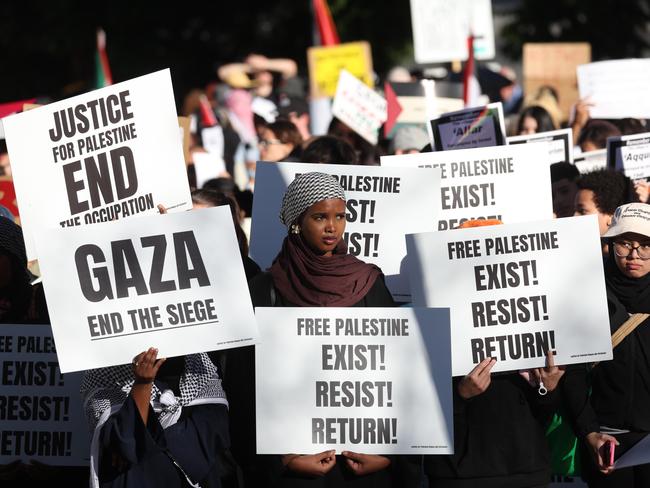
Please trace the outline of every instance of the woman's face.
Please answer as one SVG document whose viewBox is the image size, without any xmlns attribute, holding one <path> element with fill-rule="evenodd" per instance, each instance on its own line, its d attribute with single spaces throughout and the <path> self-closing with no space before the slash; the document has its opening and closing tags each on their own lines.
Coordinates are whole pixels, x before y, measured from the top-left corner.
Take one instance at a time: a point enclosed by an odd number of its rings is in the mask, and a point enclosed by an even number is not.
<svg viewBox="0 0 650 488">
<path fill-rule="evenodd" d="M 288 156 L 294 148 L 293 144 L 285 143 L 281 142 L 270 129 L 264 128 L 261 132 L 261 136 L 259 142 L 260 156 L 261 160 L 273 162 L 280 161 Z"/>
<path fill-rule="evenodd" d="M 537 133 L 538 127 L 537 120 L 532 117 L 526 116 L 523 121 L 521 129 L 519 135 L 528 135 Z"/>
<path fill-rule="evenodd" d="M 305 241 L 314 252 L 326 256 L 331 256 L 333 251 L 342 238 L 346 225 L 346 206 L 344 201 L 340 199 L 327 199 L 316 203 L 307 209 L 303 217 L 301 224 L 301 234 Z"/>
<path fill-rule="evenodd" d="M 650 256 L 650 238 L 639 234 L 627 233 L 614 238 L 613 250 L 616 263 L 620 271 L 626 276 L 630 278 L 641 278 L 650 272 L 650 259 L 641 259 L 637 247 L 640 247 L 644 256 Z M 621 256 L 618 254 L 625 254 L 631 250 L 627 256 Z"/>
</svg>

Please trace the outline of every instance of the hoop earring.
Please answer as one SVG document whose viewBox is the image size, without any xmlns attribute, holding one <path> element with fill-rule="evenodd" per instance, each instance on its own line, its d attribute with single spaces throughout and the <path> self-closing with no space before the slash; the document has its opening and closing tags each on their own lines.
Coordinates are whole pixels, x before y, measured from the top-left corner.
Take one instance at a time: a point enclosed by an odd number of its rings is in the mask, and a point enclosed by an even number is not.
<svg viewBox="0 0 650 488">
<path fill-rule="evenodd" d="M 297 224 L 292 224 L 290 230 L 291 233 L 294 234 L 300 234 L 301 229 L 299 225 Z"/>
</svg>

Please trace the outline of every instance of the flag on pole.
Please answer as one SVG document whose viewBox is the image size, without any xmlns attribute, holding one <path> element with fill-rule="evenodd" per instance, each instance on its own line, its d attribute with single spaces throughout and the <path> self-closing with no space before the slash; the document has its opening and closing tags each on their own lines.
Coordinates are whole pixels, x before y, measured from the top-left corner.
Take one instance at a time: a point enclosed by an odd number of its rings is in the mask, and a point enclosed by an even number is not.
<svg viewBox="0 0 650 488">
<path fill-rule="evenodd" d="M 111 85 L 113 82 L 107 55 L 106 50 L 106 35 L 103 29 L 99 28 L 97 32 L 96 70 L 96 87 L 100 88 Z"/>
<path fill-rule="evenodd" d="M 326 0 L 313 0 L 313 9 L 320 39 L 320 44 L 323 46 L 327 46 L 336 45 L 341 43 Z"/>
<path fill-rule="evenodd" d="M 465 107 L 471 107 L 476 106 L 480 103 L 479 98 L 481 94 L 481 89 L 475 71 L 474 42 L 474 36 L 470 33 L 467 39 L 468 52 L 468 56 L 463 74 L 463 98 Z"/>
<path fill-rule="evenodd" d="M 201 125 L 204 127 L 212 127 L 218 125 L 218 121 L 211 105 L 206 95 L 202 94 L 199 98 L 199 103 L 201 119 Z"/>
</svg>

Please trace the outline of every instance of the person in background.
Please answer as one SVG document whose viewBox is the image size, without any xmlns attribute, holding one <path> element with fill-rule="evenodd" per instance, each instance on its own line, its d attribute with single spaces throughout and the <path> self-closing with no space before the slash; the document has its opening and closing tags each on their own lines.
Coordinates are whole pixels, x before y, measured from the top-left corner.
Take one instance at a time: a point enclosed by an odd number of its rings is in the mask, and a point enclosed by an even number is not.
<svg viewBox="0 0 650 488">
<path fill-rule="evenodd" d="M 342 138 L 353 147 L 357 155 L 358 164 L 365 165 L 377 165 L 378 163 L 377 148 L 364 139 L 344 123 L 335 117 L 333 117 L 328 129 L 327 135 L 338 137 Z"/>
<path fill-rule="evenodd" d="M 627 468 L 617 469 L 609 460 L 618 458 L 650 433 L 650 320 L 646 319 L 627 334 L 613 352 L 613 360 L 599 362 L 588 373 L 585 368 L 569 367 L 562 387 L 567 407 L 573 420 L 577 436 L 584 441 L 587 458 L 583 463 L 583 475 L 591 488 L 645 488 L 650 486 L 650 463 Z M 610 253 L 605 265 L 605 277 L 611 333 L 617 332 L 632 314 L 650 313 L 650 204 L 632 203 L 616 208 L 610 227 L 604 236 L 609 242 Z"/>
<path fill-rule="evenodd" d="M 254 307 L 390 307 L 395 305 L 379 268 L 364 262 L 349 254 L 343 235 L 346 225 L 345 192 L 333 176 L 316 172 L 301 174 L 288 187 L 284 196 L 279 218 L 287 228 L 287 233 L 280 251 L 269 270 L 255 277 L 249 284 Z M 233 439 L 240 444 L 239 459 L 251 486 L 280 487 L 332 487 L 345 486 L 374 487 L 391 486 L 390 458 L 344 451 L 339 458 L 332 450 L 310 455 L 289 454 L 284 456 L 255 456 L 254 356 L 252 347 L 235 349 L 238 357 L 229 357 L 229 368 L 241 373 L 233 385 L 226 385 L 237 417 L 233 417 L 232 430 Z"/>
<path fill-rule="evenodd" d="M 354 149 L 346 140 L 332 136 L 321 136 L 315 138 L 304 148 L 301 160 L 308 163 L 329 164 L 358 164 L 358 160 L 357 155 Z"/>
<path fill-rule="evenodd" d="M 630 180 L 621 173 L 608 169 L 602 169 L 582 175 L 576 182 L 578 190 L 575 199 L 575 216 L 597 214 L 599 226 L 600 236 L 604 236 L 610 226 L 615 210 L 622 205 L 636 200 Z M 607 243 L 603 241 L 603 254 L 607 256 Z"/>
<path fill-rule="evenodd" d="M 415 126 L 408 126 L 406 127 L 402 127 L 397 130 L 390 144 L 390 153 L 397 155 L 419 153 L 430 141 L 429 137 L 425 130 Z"/>
<path fill-rule="evenodd" d="M 301 146 L 303 141 L 299 131 L 293 123 L 283 120 L 279 120 L 262 129 L 259 143 L 260 155 L 260 159 L 264 161 L 276 162 L 283 161 L 300 161 Z"/>
<path fill-rule="evenodd" d="M 575 198 L 577 191 L 576 181 L 579 176 L 579 172 L 575 166 L 566 162 L 559 162 L 551 165 L 551 174 L 552 196 L 554 218 L 568 217 L 573 216 L 575 212 Z"/>
<path fill-rule="evenodd" d="M 302 97 L 290 96 L 284 93 L 280 95 L 278 103 L 278 120 L 287 120 L 295 125 L 299 132 L 304 142 L 311 138 L 310 127 L 310 119 L 309 106 L 306 100 Z"/>
<path fill-rule="evenodd" d="M 620 130 L 613 124 L 604 120 L 594 119 L 590 119 L 581 129 L 576 140 L 578 146 L 581 148 L 582 152 L 587 152 L 600 149 L 605 149 L 608 137 L 617 137 L 622 135 Z"/>
<path fill-rule="evenodd" d="M 547 110 L 538 105 L 527 106 L 521 113 L 517 127 L 517 135 L 527 135 L 555 130 L 558 128 L 555 124 L 551 116 Z"/>
</svg>

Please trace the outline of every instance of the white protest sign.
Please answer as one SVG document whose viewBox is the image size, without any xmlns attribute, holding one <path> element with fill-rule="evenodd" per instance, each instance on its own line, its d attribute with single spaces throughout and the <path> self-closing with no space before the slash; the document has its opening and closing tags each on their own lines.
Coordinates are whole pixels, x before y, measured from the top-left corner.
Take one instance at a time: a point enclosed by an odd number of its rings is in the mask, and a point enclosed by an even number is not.
<svg viewBox="0 0 650 488">
<path fill-rule="evenodd" d="M 196 176 L 196 187 L 200 189 L 209 179 L 217 178 L 221 175 L 226 172 L 225 163 L 223 159 L 219 154 L 208 152 L 192 152 L 192 159 Z"/>
<path fill-rule="evenodd" d="M 405 263 L 406 255 L 405 234 L 435 230 L 440 174 L 436 169 L 420 174 L 418 169 L 404 168 L 385 168 L 373 166 L 295 163 L 272 163 L 258 162 L 256 172 L 256 183 L 251 232 L 250 255 L 263 269 L 269 267 L 281 248 L 287 229 L 279 220 L 282 199 L 288 185 L 299 174 L 315 171 L 329 174 L 335 177 L 346 192 L 347 222 L 344 238 L 348 245 L 349 252 L 364 261 L 376 264 L 381 268 L 386 278 L 386 284 L 397 301 L 409 301 L 410 295 Z"/>
<path fill-rule="evenodd" d="M 201 130 L 201 139 L 203 147 L 205 148 L 207 152 L 211 153 L 223 158 L 225 144 L 223 131 L 222 127 L 217 125 L 218 126 L 208 127 Z"/>
<path fill-rule="evenodd" d="M 379 127 L 387 120 L 387 102 L 382 96 L 376 93 L 364 83 L 345 70 L 341 70 L 338 82 L 336 93 L 332 107 L 332 115 L 340 120 L 371 144 L 377 144 Z"/>
<path fill-rule="evenodd" d="M 192 207 L 169 69 L 157 72 L 44 106 L 3 119 L 28 256 L 32 260 L 38 256 L 33 241 L 37 231 L 43 228 L 83 226 L 87 224 L 117 220 L 130 216 L 157 213 L 156 204 L 163 204 L 171 211 L 185 210 Z"/>
<path fill-rule="evenodd" d="M 474 52 L 476 59 L 492 59 L 495 55 L 494 31 L 491 4 L 491 0 L 458 0 L 451 2 L 444 0 L 410 0 L 413 38 L 416 62 L 423 64 L 459 60 L 466 60 L 468 56 L 468 46 L 467 39 L 471 32 L 474 37 Z"/>
<path fill-rule="evenodd" d="M 159 348 L 161 358 L 252 344 L 258 335 L 229 206 L 213 208 L 99 224 L 88 228 L 50 229 L 37 234 L 37 243 L 44 242 L 39 259 L 61 370 L 67 372 L 129 363 L 136 354 L 152 346 Z"/>
<path fill-rule="evenodd" d="M 601 149 L 599 150 L 590 151 L 577 154 L 574 157 L 574 164 L 582 175 L 583 174 L 602 169 L 607 167 L 607 149 Z"/>
<path fill-rule="evenodd" d="M 602 361 L 612 359 L 612 352 L 599 231 L 596 215 L 515 224 L 487 226 L 453 231 L 428 233 L 407 236 L 411 285 L 414 305 L 451 308 L 453 375 L 466 375 L 483 359 L 494 356 L 497 360 L 492 372 L 544 367 L 546 350 L 553 350 L 557 365 Z"/>
<path fill-rule="evenodd" d="M 2 372 L 0 391 L 0 464 L 7 464 L 19 460 L 26 462 L 32 460 L 51 465 L 72 466 L 88 466 L 89 439 L 79 394 L 82 375 L 78 373 L 61 374 L 58 367 L 56 349 L 49 325 L 17 325 L 3 324 L 0 339 L 0 360 Z"/>
<path fill-rule="evenodd" d="M 615 463 L 615 468 L 620 469 L 650 463 L 650 435 L 646 435 L 636 444 L 621 456 Z"/>
<path fill-rule="evenodd" d="M 437 230 L 453 229 L 467 220 L 482 219 L 498 219 L 506 223 L 521 222 L 551 218 L 553 214 L 550 171 L 547 161 L 547 143 L 498 146 L 488 148 L 380 157 L 382 167 L 413 167 L 428 168 L 439 167 L 441 171 L 441 189 L 437 199 L 438 211 L 433 214 L 438 220 L 436 226 Z"/>
<path fill-rule="evenodd" d="M 577 76 L 580 99 L 588 98 L 592 105 L 589 110 L 591 118 L 597 119 L 644 118 L 650 118 L 650 100 L 647 96 L 647 87 L 650 82 L 650 59 L 625 59 L 617 60 L 603 61 L 577 66 Z"/>
<path fill-rule="evenodd" d="M 481 107 L 468 108 L 454 112 L 445 113 L 430 121 L 433 140 L 432 147 L 434 151 L 459 150 L 502 145 L 506 144 L 504 116 L 501 103 L 497 102 Z"/>
<path fill-rule="evenodd" d="M 611 137 L 607 139 L 607 166 L 618 171 L 622 171 L 626 176 L 634 180 L 645 178 L 650 176 L 650 133 L 644 133 L 617 137 Z"/>
<path fill-rule="evenodd" d="M 257 453 L 264 454 L 299 453 L 311 454 L 331 449 L 377 454 L 453 454 L 453 418 L 449 318 L 449 309 L 377 308 L 320 308 L 256 308 L 256 314 L 260 327 L 261 342 L 256 347 L 256 409 Z"/>
<path fill-rule="evenodd" d="M 549 150 L 548 163 L 551 164 L 561 162 L 566 162 L 573 163 L 573 143 L 572 130 L 569 128 L 552 131 L 550 131 L 527 135 L 516 136 L 507 138 L 508 145 L 538 142 L 548 142 Z"/>
</svg>

